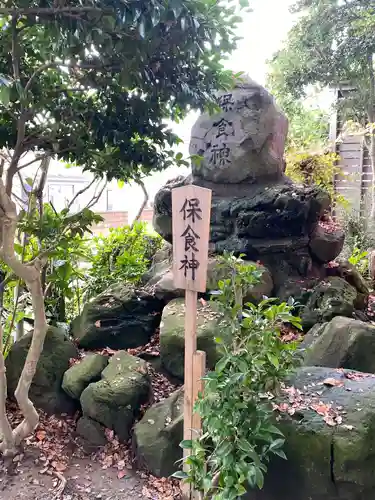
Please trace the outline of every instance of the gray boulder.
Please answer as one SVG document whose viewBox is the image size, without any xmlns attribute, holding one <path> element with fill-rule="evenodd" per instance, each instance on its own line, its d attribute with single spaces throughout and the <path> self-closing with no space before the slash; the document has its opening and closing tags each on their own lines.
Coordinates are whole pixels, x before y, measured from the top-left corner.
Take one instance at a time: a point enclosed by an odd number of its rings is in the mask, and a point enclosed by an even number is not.
<svg viewBox="0 0 375 500">
<path fill-rule="evenodd" d="M 305 337 L 301 345 L 301 349 L 306 349 L 305 358 L 305 364 L 309 366 L 321 366 L 335 368 L 345 368 L 357 370 L 365 372 L 375 373 L 375 327 L 368 323 L 344 317 L 336 317 L 329 322 L 320 326 L 314 327 Z"/>
<path fill-rule="evenodd" d="M 199 117 L 192 130 L 190 146 L 190 154 L 203 156 L 203 160 L 199 163 L 193 163 L 193 175 L 215 183 L 230 183 L 253 182 L 261 180 L 276 180 L 281 178 L 284 170 L 283 159 L 284 149 L 288 128 L 287 118 L 277 106 L 273 98 L 264 88 L 248 78 L 243 78 L 232 91 L 218 93 L 218 99 L 221 112 L 213 115 L 203 114 Z"/>
<path fill-rule="evenodd" d="M 310 250 L 315 259 L 323 263 L 327 263 L 335 259 L 341 252 L 343 248 L 345 240 L 345 233 L 343 230 L 339 229 L 333 231 L 329 231 L 320 225 L 318 225 L 311 238 L 309 244 Z"/>
<path fill-rule="evenodd" d="M 86 451 L 90 452 L 95 450 L 99 447 L 105 446 L 107 444 L 107 440 L 105 434 L 105 429 L 102 425 L 95 421 L 87 417 L 83 416 L 78 420 L 76 430 L 77 434 L 81 439 L 81 441 Z"/>
<path fill-rule="evenodd" d="M 150 407 L 140 421 L 134 426 L 133 443 L 138 465 L 145 468 L 152 474 L 157 477 L 168 477 L 181 467 L 176 462 L 182 458 L 182 450 L 179 445 L 183 438 L 183 390 L 178 390 L 166 399 Z"/>
<path fill-rule="evenodd" d="M 63 378 L 62 387 L 67 394 L 74 399 L 79 400 L 84 389 L 92 382 L 100 381 L 101 374 L 108 363 L 108 357 L 100 354 L 87 354 L 82 360 L 75 364 L 66 371 Z"/>
<path fill-rule="evenodd" d="M 348 261 L 344 259 L 338 259 L 336 262 L 336 266 L 328 268 L 329 275 L 341 277 L 356 289 L 358 293 L 357 302 L 357 308 L 363 308 L 367 301 L 368 296 L 370 292 L 368 284 L 357 268 L 357 267 L 352 264 Z"/>
<path fill-rule="evenodd" d="M 338 277 L 329 277 L 316 286 L 302 312 L 301 317 L 304 329 L 308 330 L 318 323 L 324 323 L 329 321 L 336 316 L 352 317 L 355 310 L 357 299 L 357 290 L 343 279 Z"/>
<path fill-rule="evenodd" d="M 318 367 L 306 367 L 298 370 L 290 382 L 289 392 L 285 394 L 278 403 L 283 412 L 277 412 L 282 417 L 278 424 L 286 439 L 284 450 L 288 460 L 277 459 L 272 460 L 265 478 L 264 489 L 250 491 L 245 500 L 373 500 L 375 491 L 375 477 L 374 473 L 375 461 L 372 444 L 375 438 L 375 376 L 347 370 L 340 371 Z M 337 385 L 332 385 L 335 380 Z"/>
<path fill-rule="evenodd" d="M 183 299 L 175 299 L 166 306 L 163 312 L 162 320 L 160 326 L 160 355 L 162 364 L 166 371 L 175 377 L 183 380 L 184 374 L 184 325 L 185 305 Z M 215 341 L 215 337 L 220 336 L 220 324 L 222 320 L 221 316 L 213 310 L 211 305 L 208 302 L 203 305 L 201 301 L 198 301 L 197 308 L 197 341 L 198 349 L 206 352 L 206 362 L 209 369 L 214 367 L 220 356 L 219 346 Z"/>
<path fill-rule="evenodd" d="M 260 274 L 259 282 L 246 288 L 243 292 L 244 303 L 249 302 L 257 303 L 261 301 L 264 296 L 270 296 L 273 289 L 273 281 L 271 273 L 266 267 L 254 262 L 244 261 L 245 265 L 253 265 Z M 156 283 L 152 285 L 153 279 L 150 283 L 154 294 L 159 298 L 167 302 L 175 298 L 179 298 L 184 297 L 186 291 L 175 288 L 174 284 L 173 271 L 169 267 Z M 207 291 L 216 290 L 218 281 L 228 278 L 230 270 L 221 263 L 220 266 L 217 258 L 212 257 L 208 259 L 207 280 Z"/>
<path fill-rule="evenodd" d="M 149 400 L 151 393 L 151 385 L 146 362 L 121 350 L 111 358 L 108 365 L 101 374 L 101 380 L 95 383 L 91 383 L 83 392 L 80 399 L 83 415 L 90 418 L 108 428 L 114 430 L 121 440 L 126 441 L 129 437 L 130 430 L 140 409 L 141 405 Z"/>
<path fill-rule="evenodd" d="M 64 373 L 69 369 L 71 359 L 77 358 L 79 354 L 77 349 L 73 342 L 65 335 L 64 331 L 53 327 L 49 327 L 44 343 L 44 347 L 38 362 L 36 372 L 31 385 L 29 393 L 30 398 L 37 408 L 43 410 L 48 414 L 63 413 L 71 413 L 75 411 L 77 407 L 76 403 L 62 390 L 62 382 Z M 5 363 L 7 376 L 8 392 L 9 396 L 13 397 L 21 374 L 32 339 L 32 333 L 28 333 L 18 341 L 13 344 L 7 357 Z"/>
<path fill-rule="evenodd" d="M 115 349 L 124 349 L 137 347 L 147 343 L 160 323 L 160 316 L 164 303 L 149 292 L 144 289 L 137 290 L 132 284 L 118 284 L 110 288 L 85 305 L 82 314 L 72 322 L 72 332 L 80 347 L 87 349 L 98 349 L 107 347 Z"/>
</svg>

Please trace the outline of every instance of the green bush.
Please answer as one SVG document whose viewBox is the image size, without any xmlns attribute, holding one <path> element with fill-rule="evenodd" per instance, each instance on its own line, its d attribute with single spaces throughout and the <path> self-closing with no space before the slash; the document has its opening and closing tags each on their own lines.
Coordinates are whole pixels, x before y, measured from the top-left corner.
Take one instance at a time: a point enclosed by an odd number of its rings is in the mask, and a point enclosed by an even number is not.
<svg viewBox="0 0 375 500">
<path fill-rule="evenodd" d="M 230 267 L 232 274 L 218 284 L 218 289 L 213 299 L 224 316 L 224 324 L 216 341 L 221 344 L 224 354 L 213 371 L 205 377 L 204 397 L 200 396 L 195 408 L 202 417 L 203 435 L 192 441 L 182 441 L 181 446 L 192 450 L 186 461 L 190 468 L 187 476 L 182 472 L 175 473 L 176 477 L 184 478 L 203 494 L 203 499 L 234 500 L 245 494 L 247 486 L 262 488 L 269 458 L 274 454 L 286 459 L 283 451 L 284 437 L 276 426 L 270 399 L 277 392 L 281 382 L 299 362 L 295 342 L 287 343 L 283 342 L 280 335 L 280 326 L 286 322 L 300 328 L 300 320 L 291 314 L 293 304 L 276 304 L 274 299 L 265 299 L 257 306 L 249 303 L 242 307 L 242 289 L 257 282 L 260 278 L 259 270 L 254 266 L 244 266 L 241 260 L 227 254 L 224 258 L 225 265 Z"/>
<path fill-rule="evenodd" d="M 93 239 L 92 251 L 92 264 L 88 274 L 88 280 L 86 290 L 87 297 L 91 297 L 100 293 L 113 284 L 124 281 L 128 282 L 137 283 L 145 272 L 149 269 L 153 255 L 161 246 L 163 241 L 161 237 L 155 233 L 151 234 L 147 229 L 147 224 L 138 221 L 133 227 L 127 226 L 120 228 L 112 228 L 108 236 L 98 236 Z"/>
</svg>

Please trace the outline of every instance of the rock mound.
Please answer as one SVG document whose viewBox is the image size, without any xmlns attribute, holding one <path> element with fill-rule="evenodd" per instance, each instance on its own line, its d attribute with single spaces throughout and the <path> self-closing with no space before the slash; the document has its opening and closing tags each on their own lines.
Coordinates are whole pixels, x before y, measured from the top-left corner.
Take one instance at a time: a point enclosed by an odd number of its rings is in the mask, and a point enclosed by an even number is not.
<svg viewBox="0 0 375 500">
<path fill-rule="evenodd" d="M 146 344 L 155 331 L 160 322 L 160 316 L 164 303 L 152 294 L 143 289 L 138 291 L 134 286 L 127 284 L 114 285 L 85 305 L 82 314 L 72 322 L 72 332 L 80 347 L 88 350 L 109 347 L 113 349 L 124 349 L 137 347 Z"/>
<path fill-rule="evenodd" d="M 306 365 L 313 366 L 319 366 L 335 368 L 344 368 L 357 370 L 371 373 L 375 373 L 375 327 L 370 324 L 358 320 L 341 317 L 335 317 L 331 322 L 315 327 L 305 336 L 301 348 L 306 349 L 305 358 Z"/>
<path fill-rule="evenodd" d="M 136 424 L 134 430 L 133 442 L 136 454 L 138 465 L 144 467 L 154 475 L 158 477 L 168 477 L 181 467 L 176 462 L 182 458 L 182 450 L 179 446 L 183 436 L 183 390 L 178 390 L 168 398 L 154 405 L 146 412 L 141 421 Z"/>
<path fill-rule="evenodd" d="M 147 402 L 151 395 L 151 385 L 146 362 L 121 350 L 113 356 L 102 373 L 100 381 L 89 385 L 82 393 L 80 400 L 84 417 L 88 417 L 108 428 L 114 430 L 121 440 L 126 441 L 129 437 L 130 430 L 140 409 L 141 405 Z"/>
<path fill-rule="evenodd" d="M 166 306 L 163 312 L 162 321 L 160 327 L 160 353 L 162 365 L 168 373 L 179 379 L 183 380 L 184 374 L 184 322 L 185 308 L 184 299 L 175 299 Z M 206 352 L 206 363 L 208 368 L 213 368 L 220 356 L 219 347 L 214 338 L 220 335 L 220 328 L 221 316 L 213 310 L 210 304 L 198 301 L 197 308 L 197 341 L 198 349 Z"/>
<path fill-rule="evenodd" d="M 63 376 L 70 366 L 70 359 L 78 357 L 78 350 L 72 341 L 65 335 L 64 331 L 50 326 L 44 342 L 44 347 L 37 365 L 36 373 L 30 388 L 29 395 L 30 399 L 38 409 L 44 410 L 47 414 L 64 413 L 73 413 L 78 405 L 62 390 L 62 384 Z M 17 342 L 13 344 L 7 357 L 5 362 L 7 374 L 8 394 L 13 397 L 21 374 L 32 339 L 32 333 L 28 333 L 21 339 Z"/>
<path fill-rule="evenodd" d="M 79 400 L 82 393 L 89 384 L 100 380 L 101 374 L 108 363 L 108 357 L 100 354 L 89 354 L 80 361 L 75 364 L 66 371 L 63 378 L 62 387 L 63 389 L 71 398 Z"/>
</svg>

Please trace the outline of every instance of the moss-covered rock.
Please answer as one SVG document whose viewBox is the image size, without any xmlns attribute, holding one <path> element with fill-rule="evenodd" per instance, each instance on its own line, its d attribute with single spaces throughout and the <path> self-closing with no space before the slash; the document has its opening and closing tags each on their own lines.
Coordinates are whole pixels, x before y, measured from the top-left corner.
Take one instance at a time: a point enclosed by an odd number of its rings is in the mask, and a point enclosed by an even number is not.
<svg viewBox="0 0 375 500">
<path fill-rule="evenodd" d="M 340 371 L 319 367 L 306 367 L 298 370 L 289 385 L 300 391 L 298 404 L 285 397 L 280 401 L 290 405 L 294 412 L 291 416 L 286 412 L 277 424 L 284 434 L 286 439 L 284 450 L 289 460 L 276 459 L 271 461 L 263 490 L 254 490 L 245 497 L 249 500 L 373 500 L 375 491 L 375 459 L 373 448 L 375 437 L 375 376 L 347 370 Z M 313 401 L 321 402 L 322 408 L 332 406 L 342 418 L 342 422 L 332 426 L 327 424 L 323 416 L 313 409 Z M 336 379 L 341 386 L 324 385 L 323 380 Z"/>
<path fill-rule="evenodd" d="M 83 416 L 78 420 L 77 425 L 76 431 L 78 435 L 81 439 L 84 447 L 86 451 L 92 451 L 99 447 L 106 445 L 107 441 L 105 434 L 105 430 L 103 426 L 97 422 L 88 417 Z"/>
<path fill-rule="evenodd" d="M 184 375 L 184 327 L 185 305 L 183 299 L 175 299 L 166 306 L 163 312 L 160 328 L 160 353 L 162 365 L 172 375 L 182 380 Z M 198 301 L 197 308 L 197 341 L 198 349 L 206 352 L 207 358 L 206 360 L 208 368 L 212 368 L 220 357 L 219 346 L 215 341 L 215 337 L 218 337 L 220 333 L 220 324 L 222 320 L 221 316 L 213 310 L 211 304 Z"/>
<path fill-rule="evenodd" d="M 160 322 L 160 316 L 164 303 L 149 292 L 143 289 L 137 290 L 133 285 L 125 284 L 118 284 L 110 288 L 85 305 L 82 314 L 72 322 L 72 331 L 74 338 L 78 340 L 79 346 L 85 349 L 93 349 L 109 347 L 115 349 L 124 349 L 137 347 L 147 343 Z"/>
<path fill-rule="evenodd" d="M 309 366 L 322 366 L 334 368 L 347 368 L 366 372 L 375 373 L 375 327 L 368 323 L 343 317 L 336 317 L 328 323 L 313 328 L 305 337 L 301 347 L 302 349 L 306 349 L 305 356 L 305 364 Z"/>
<path fill-rule="evenodd" d="M 64 331 L 50 326 L 45 339 L 43 350 L 37 365 L 36 373 L 30 388 L 29 397 L 38 409 L 44 410 L 47 414 L 62 413 L 71 413 L 75 411 L 77 404 L 61 389 L 63 376 L 70 365 L 70 359 L 78 357 L 78 350 L 72 341 L 65 335 Z M 7 374 L 8 394 L 13 397 L 21 374 L 32 339 L 32 333 L 28 333 L 17 342 L 13 344 L 5 361 Z"/>
<path fill-rule="evenodd" d="M 179 465 L 175 463 L 182 458 L 182 449 L 178 446 L 183 437 L 183 390 L 178 390 L 166 399 L 154 405 L 148 409 L 141 421 L 135 425 L 133 439 L 133 443 L 137 459 L 139 466 L 144 467 L 154 475 L 158 477 L 168 477 L 179 469 Z"/>
<path fill-rule="evenodd" d="M 74 399 L 79 399 L 84 389 L 91 383 L 100 380 L 101 374 L 108 363 L 108 357 L 100 354 L 89 354 L 82 359 L 82 360 L 75 364 L 66 371 L 63 378 L 62 387 L 67 394 Z"/>
<path fill-rule="evenodd" d="M 110 360 L 107 366 L 102 373 L 100 381 L 89 385 L 83 392 L 80 398 L 83 414 L 106 427 L 114 430 L 121 440 L 127 440 L 132 426 L 142 404 L 148 401 L 151 393 L 151 385 L 146 362 L 125 352 L 121 351 L 115 354 Z"/>
<path fill-rule="evenodd" d="M 327 322 L 336 316 L 352 317 L 354 312 L 357 299 L 357 290 L 346 281 L 339 277 L 329 277 L 317 285 L 313 291 L 306 305 L 303 309 L 301 316 L 303 326 L 306 331 L 312 328 L 315 324 Z"/>
</svg>

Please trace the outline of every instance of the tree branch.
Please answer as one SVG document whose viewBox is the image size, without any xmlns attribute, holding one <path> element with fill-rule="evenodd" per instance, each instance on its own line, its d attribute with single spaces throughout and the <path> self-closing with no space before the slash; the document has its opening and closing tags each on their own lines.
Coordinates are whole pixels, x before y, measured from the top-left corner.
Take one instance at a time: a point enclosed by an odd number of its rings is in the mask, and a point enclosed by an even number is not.
<svg viewBox="0 0 375 500">
<path fill-rule="evenodd" d="M 21 105 L 21 114 L 18 120 L 17 127 L 17 140 L 9 167 L 7 171 L 6 180 L 6 194 L 10 197 L 12 190 L 13 179 L 18 168 L 18 164 L 22 154 L 22 147 L 25 135 L 27 116 L 24 109 L 23 99 L 20 97 Z M 12 18 L 12 48 L 11 53 L 14 79 L 16 83 L 20 84 L 20 58 L 18 40 L 17 24 L 18 20 L 18 14 L 14 14 Z"/>
<path fill-rule="evenodd" d="M 149 198 L 149 196 L 143 181 L 141 180 L 136 180 L 137 184 L 141 187 L 144 195 L 144 199 L 138 212 L 132 223 L 131 228 L 132 230 L 137 220 L 138 222 L 148 202 Z"/>
<path fill-rule="evenodd" d="M 69 211 L 70 209 L 74 204 L 74 203 L 78 197 L 89 189 L 97 180 L 95 177 L 90 183 L 76 193 L 70 202 L 67 208 L 68 208 Z"/>
</svg>

